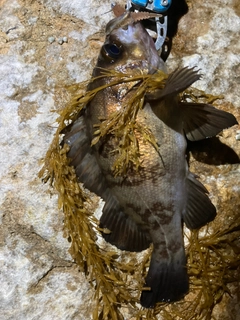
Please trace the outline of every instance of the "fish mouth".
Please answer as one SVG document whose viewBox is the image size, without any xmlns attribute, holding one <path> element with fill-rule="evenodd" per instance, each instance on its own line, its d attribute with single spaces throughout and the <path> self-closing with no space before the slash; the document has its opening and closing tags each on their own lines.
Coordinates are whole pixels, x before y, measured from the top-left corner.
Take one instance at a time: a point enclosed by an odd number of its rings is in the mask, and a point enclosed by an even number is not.
<svg viewBox="0 0 240 320">
<path fill-rule="evenodd" d="M 126 63 L 128 64 L 116 66 L 116 71 L 121 72 L 125 74 L 129 74 L 131 76 L 141 75 L 152 74 L 157 71 L 157 70 L 158 69 L 151 65 L 149 65 L 149 62 L 145 60 L 141 60 L 135 61 L 137 60 L 133 60 Z"/>
</svg>

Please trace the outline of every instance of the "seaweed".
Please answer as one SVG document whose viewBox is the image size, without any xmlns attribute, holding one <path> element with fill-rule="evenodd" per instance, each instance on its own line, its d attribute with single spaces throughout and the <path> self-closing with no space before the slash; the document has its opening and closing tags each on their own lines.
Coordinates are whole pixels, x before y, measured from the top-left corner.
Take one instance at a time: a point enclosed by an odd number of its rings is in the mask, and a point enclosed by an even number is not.
<svg viewBox="0 0 240 320">
<path fill-rule="evenodd" d="M 58 193 L 58 206 L 64 211 L 64 236 L 71 242 L 69 251 L 79 268 L 84 273 L 94 289 L 94 295 L 95 307 L 92 315 L 93 319 L 124 319 L 124 311 L 127 307 L 130 319 L 157 319 L 159 315 L 164 319 L 211 320 L 214 306 L 219 303 L 225 294 L 231 295 L 227 284 L 240 281 L 238 270 L 240 262 L 239 253 L 240 249 L 236 244 L 240 236 L 240 217 L 220 231 L 210 233 L 207 228 L 192 232 L 188 232 L 186 250 L 188 260 L 187 264 L 190 282 L 190 293 L 181 301 L 169 304 L 165 303 L 158 303 L 154 309 L 143 309 L 139 304 L 139 296 L 143 286 L 144 280 L 149 264 L 152 247 L 141 253 L 121 252 L 114 247 L 99 240 L 101 231 L 98 220 L 91 209 L 92 200 L 87 191 L 79 184 L 73 167 L 69 166 L 69 161 L 67 154 L 69 147 L 61 144 L 61 132 L 67 125 L 78 118 L 80 112 L 99 91 L 123 82 L 135 82 L 137 86 L 132 94 L 121 110 L 96 126 L 95 137 L 91 144 L 97 143 L 104 135 L 113 134 L 120 138 L 119 149 L 115 151 L 119 155 L 115 163 L 115 174 L 124 174 L 129 164 L 133 164 L 136 169 L 140 169 L 139 154 L 136 132 L 143 134 L 147 143 L 151 143 L 157 148 L 155 140 L 150 129 L 141 127 L 136 125 L 137 111 L 143 107 L 145 93 L 163 87 L 166 80 L 166 74 L 158 73 L 151 75 L 132 75 L 103 70 L 101 77 L 112 77 L 112 81 L 108 84 L 82 94 L 77 93 L 83 90 L 83 85 L 77 86 L 73 98 L 62 112 L 57 120 L 59 125 L 50 147 L 46 155 L 44 165 L 39 174 L 45 183 L 49 181 Z M 179 99 L 195 99 L 196 95 L 191 91 L 187 90 Z M 213 96 L 201 95 L 206 101 L 213 100 Z M 202 230 L 206 230 L 203 236 Z"/>
</svg>

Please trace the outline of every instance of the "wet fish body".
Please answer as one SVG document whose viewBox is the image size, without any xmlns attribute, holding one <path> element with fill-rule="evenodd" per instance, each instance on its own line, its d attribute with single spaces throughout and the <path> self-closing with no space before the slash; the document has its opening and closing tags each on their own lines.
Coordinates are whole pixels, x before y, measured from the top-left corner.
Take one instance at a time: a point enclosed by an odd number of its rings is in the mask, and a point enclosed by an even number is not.
<svg viewBox="0 0 240 320">
<path fill-rule="evenodd" d="M 78 120 L 71 124 L 65 134 L 64 141 L 71 147 L 68 155 L 79 179 L 88 189 L 103 198 L 105 204 L 100 222 L 101 227 L 109 229 L 110 234 L 103 234 L 104 239 L 122 250 L 141 251 L 147 248 L 153 242 L 153 250 L 149 270 L 144 284 L 151 289 L 142 291 L 141 303 L 145 308 L 154 307 L 158 301 L 177 301 L 187 293 L 189 288 L 182 230 L 183 220 L 190 229 L 198 228 L 213 220 L 216 214 L 215 208 L 209 199 L 205 188 L 187 168 L 186 155 L 187 138 L 193 141 L 216 135 L 220 131 L 237 123 L 235 118 L 231 114 L 216 109 L 208 105 L 179 103 L 178 94 L 200 78 L 197 72 L 191 69 L 178 69 L 168 77 L 164 88 L 146 96 L 144 108 L 139 111 L 136 119 L 137 123 L 150 129 L 158 144 L 158 150 L 144 139 L 139 132 L 136 132 L 139 149 L 141 166 L 138 171 L 130 168 L 125 176 L 114 176 L 112 168 L 116 157 L 112 151 L 117 147 L 118 139 L 111 135 L 105 136 L 95 145 L 91 147 L 95 129 L 93 125 L 98 124 L 102 118 L 106 118 L 121 107 L 125 98 L 132 93 L 131 84 L 126 83 L 105 89 L 99 92 L 82 113 Z M 106 30 L 106 40 L 101 50 L 93 76 L 98 76 L 101 71 L 98 67 L 124 72 L 140 70 L 146 74 L 155 72 L 158 68 L 165 71 L 165 65 L 158 55 L 151 38 L 139 22 L 131 21 L 128 13 L 108 23 Z M 89 90 L 106 83 L 109 79 L 103 78 L 93 81 L 89 86 Z"/>
</svg>

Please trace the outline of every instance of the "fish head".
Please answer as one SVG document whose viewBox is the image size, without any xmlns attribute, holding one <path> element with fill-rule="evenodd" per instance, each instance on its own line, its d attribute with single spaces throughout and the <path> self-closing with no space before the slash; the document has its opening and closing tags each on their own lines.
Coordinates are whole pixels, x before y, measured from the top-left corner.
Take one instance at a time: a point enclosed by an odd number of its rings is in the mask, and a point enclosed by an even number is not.
<svg viewBox="0 0 240 320">
<path fill-rule="evenodd" d="M 143 80 L 139 80 L 139 76 L 155 73 L 159 69 L 165 72 L 165 65 L 163 61 L 159 56 L 154 44 L 154 41 L 139 21 L 143 14 L 145 18 L 150 13 L 140 13 L 135 16 L 135 12 L 127 12 L 122 15 L 110 21 L 106 27 L 106 38 L 99 55 L 97 63 L 92 75 L 92 80 L 88 86 L 89 91 L 103 87 L 103 89 L 99 90 L 88 106 L 87 111 L 87 120 L 91 129 L 99 123 L 103 119 L 107 119 L 116 112 L 123 110 L 130 100 L 135 94 L 135 90 L 137 86 Z M 123 81 L 126 75 L 127 81 Z"/>
<path fill-rule="evenodd" d="M 106 27 L 106 39 L 99 56 L 97 66 L 98 67 L 106 69 L 113 69 L 119 72 L 131 72 L 133 75 L 137 73 L 144 74 L 153 73 L 158 69 L 165 71 L 165 66 L 163 61 L 159 56 L 154 44 L 153 40 L 139 21 L 134 17 L 132 12 L 126 12 L 125 14 L 110 21 Z"/>
</svg>

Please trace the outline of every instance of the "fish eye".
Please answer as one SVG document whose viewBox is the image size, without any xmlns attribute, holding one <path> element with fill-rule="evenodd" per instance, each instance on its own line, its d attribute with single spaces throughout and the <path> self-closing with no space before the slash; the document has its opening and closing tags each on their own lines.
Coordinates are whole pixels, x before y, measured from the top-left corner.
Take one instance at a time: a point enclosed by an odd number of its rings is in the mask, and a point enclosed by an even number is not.
<svg viewBox="0 0 240 320">
<path fill-rule="evenodd" d="M 102 48 L 102 52 L 103 57 L 113 62 L 119 58 L 121 56 L 122 52 L 122 45 L 117 43 L 108 43 L 110 44 L 105 44 Z"/>
</svg>

